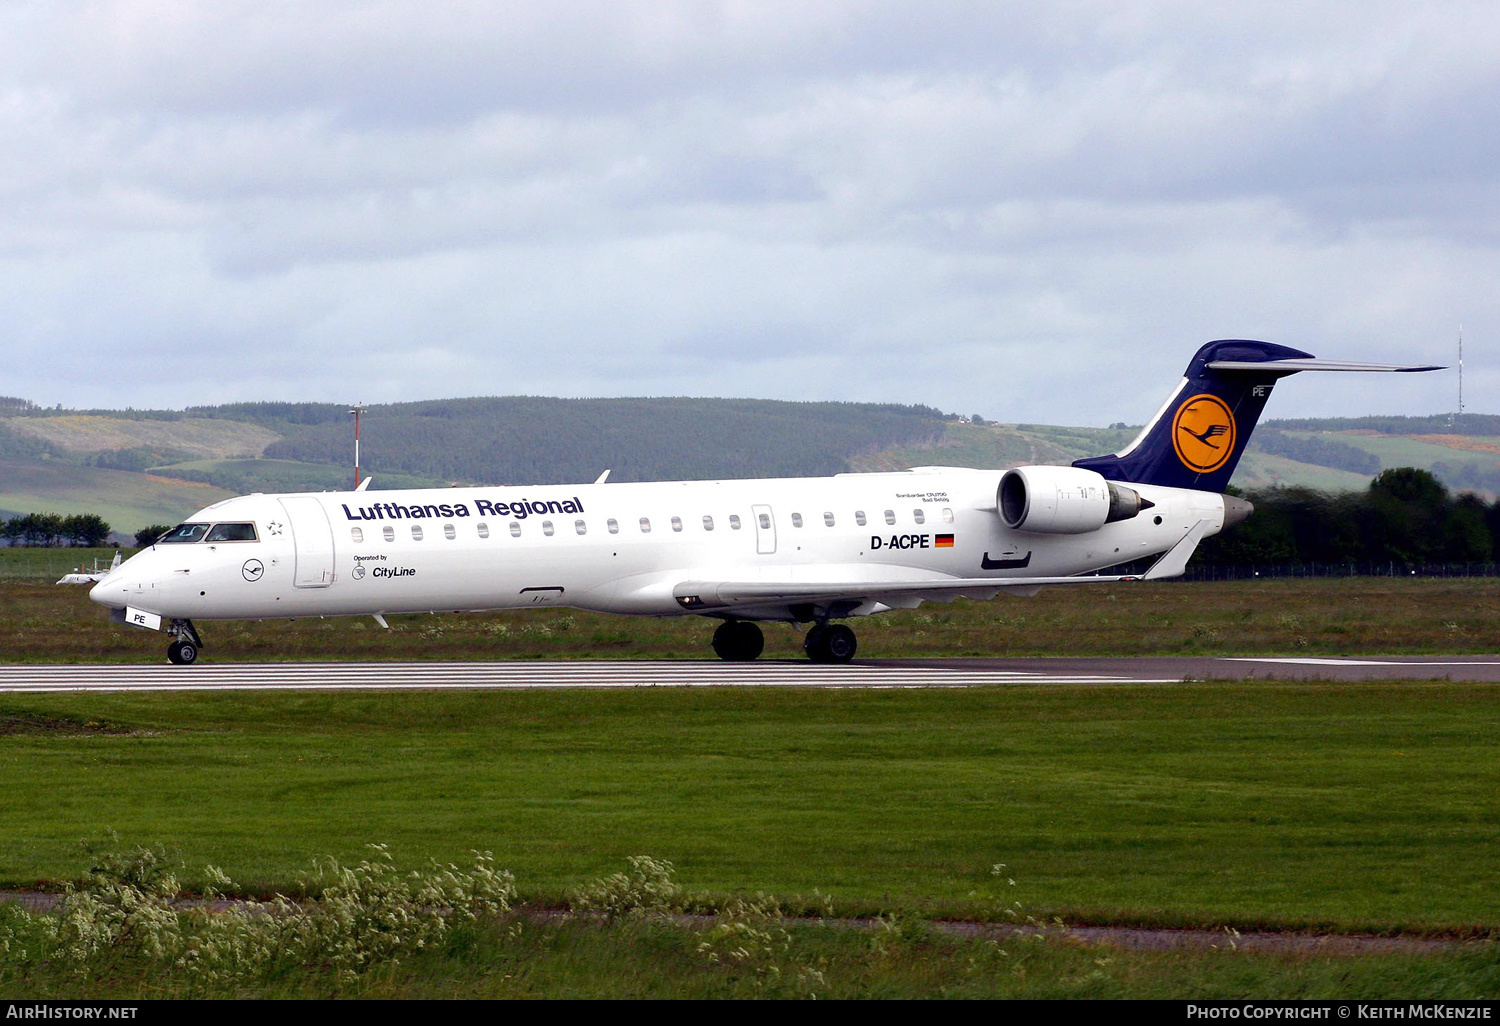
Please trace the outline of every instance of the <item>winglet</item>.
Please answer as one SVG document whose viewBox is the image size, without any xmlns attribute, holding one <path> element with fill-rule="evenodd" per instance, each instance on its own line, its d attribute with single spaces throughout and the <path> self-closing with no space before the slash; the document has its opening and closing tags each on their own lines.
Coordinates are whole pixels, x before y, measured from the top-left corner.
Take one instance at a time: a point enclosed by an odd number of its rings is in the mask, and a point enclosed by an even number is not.
<svg viewBox="0 0 1500 1026">
<path fill-rule="evenodd" d="M 1142 575 L 1141 580 L 1153 580 L 1179 576 L 1185 571 L 1186 565 L 1211 525 L 1209 520 L 1200 520 L 1170 549 L 1166 552 Z"/>
</svg>

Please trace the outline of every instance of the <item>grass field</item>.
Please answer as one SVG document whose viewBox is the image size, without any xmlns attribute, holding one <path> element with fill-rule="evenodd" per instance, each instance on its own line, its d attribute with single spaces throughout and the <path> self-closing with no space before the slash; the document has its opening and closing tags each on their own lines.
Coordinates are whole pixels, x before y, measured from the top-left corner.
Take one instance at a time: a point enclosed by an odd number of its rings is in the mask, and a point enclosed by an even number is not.
<svg viewBox="0 0 1500 1026">
<path fill-rule="evenodd" d="M 1264 654 L 1482 653 L 1500 650 L 1500 578 L 1409 578 L 1273 579 L 1235 582 L 1166 582 L 1049 590 L 1029 599 L 1000 598 L 986 603 L 963 601 L 852 621 L 864 657 L 998 655 Z M 502 613 L 391 616 L 388 632 L 367 618 L 202 622 L 205 660 L 270 661 L 293 659 L 708 658 L 713 622 L 697 617 L 654 619 L 555 610 Z M 120 627 L 87 598 L 87 588 L 51 585 L 69 564 L 90 563 L 91 550 L 0 550 L 0 662 L 162 661 L 166 643 L 160 634 Z M 801 658 L 801 635 L 783 624 L 766 625 L 766 658 Z M 28 570 L 38 560 L 49 563 L 44 573 Z"/>
<path fill-rule="evenodd" d="M 766 892 L 793 910 L 831 901 L 839 915 L 891 915 L 900 926 L 881 935 L 795 926 L 774 974 L 703 964 L 693 932 L 668 924 L 509 920 L 464 931 L 442 950 L 346 986 L 315 972 L 278 977 L 252 993 L 394 995 L 795 995 L 816 968 L 824 996 L 1500 996 L 1500 960 L 1491 942 L 1442 954 L 1364 958 L 1255 955 L 1221 952 L 1151 953 L 1077 947 L 1065 939 L 1025 945 L 933 936 L 921 923 L 938 917 L 1002 922 L 1006 906 L 1075 923 L 1393 932 L 1493 938 L 1500 930 L 1493 883 L 1500 872 L 1499 686 L 1441 682 L 1361 684 L 1252 682 L 1129 687 L 1017 687 L 947 691 L 654 690 L 520 693 L 0 695 L 0 885 L 26 886 L 75 878 L 88 866 L 78 842 L 117 833 L 121 844 L 168 844 L 194 884 L 212 862 L 253 892 L 295 887 L 316 854 L 355 860 L 368 842 L 386 842 L 407 866 L 489 848 L 533 905 L 559 907 L 582 885 L 644 853 L 669 861 L 703 908 Z M 1159 584 L 945 606 L 860 621 L 862 655 L 1487 652 L 1498 647 L 1500 580 L 1306 579 L 1227 584 Z M 555 610 L 521 615 L 400 617 L 389 633 L 362 619 L 205 625 L 208 659 L 707 657 L 704 620 L 635 620 Z M 0 661 L 162 660 L 162 637 L 113 626 L 82 590 L 17 579 L 0 583 Z M 126 961 L 97 978 L 89 994 L 194 993 L 194 981 Z M 79 993 L 76 982 L 0 963 L 7 993 Z M 794 633 L 770 627 L 768 655 L 793 655 Z"/>
<path fill-rule="evenodd" d="M 1438 683 L 1359 685 L 1257 683 L 1117 688 L 1015 688 L 901 692 L 740 690 L 445 694 L 6 696 L 1 702 L 0 880 L 16 886 L 76 877 L 87 866 L 77 842 L 116 831 L 122 844 L 168 842 L 196 884 L 210 862 L 253 891 L 294 888 L 314 854 L 355 861 L 368 841 L 386 842 L 410 866 L 428 855 L 460 862 L 470 849 L 492 849 L 530 902 L 558 906 L 583 882 L 617 870 L 635 853 L 673 861 L 682 884 L 717 908 L 736 895 L 774 894 L 790 910 L 830 900 L 837 914 L 885 914 L 914 926 L 934 917 L 1001 921 L 1013 901 L 1033 917 L 1081 923 L 1396 931 L 1491 937 L 1500 929 L 1492 885 L 1500 865 L 1500 826 L 1493 814 L 1500 767 L 1490 755 L 1500 720 L 1500 687 Z M 1284 993 L 1287 974 L 1345 994 L 1360 978 L 1380 993 L 1411 996 L 1431 974 L 1498 994 L 1494 948 L 1384 960 L 1386 970 L 1313 968 L 1308 958 L 1243 957 L 1209 987 L 1206 956 L 1045 955 L 1062 979 L 1035 980 L 1018 992 L 1138 994 L 1191 985 L 1193 993 Z M 549 932 L 564 952 L 548 971 L 563 972 L 580 944 L 611 965 L 630 944 L 628 933 Z M 952 957 L 908 951 L 904 973 L 937 958 L 949 986 L 964 983 L 961 965 L 987 949 L 944 942 Z M 869 940 L 827 942 L 857 963 Z M 1003 978 L 986 985 L 1015 993 L 1018 983 Z"/>
<path fill-rule="evenodd" d="M 367 842 L 390 842 L 399 854 L 456 859 L 472 848 L 495 850 L 531 896 L 559 899 L 566 887 L 645 853 L 674 861 L 686 886 L 713 893 L 832 894 L 844 911 L 987 918 L 1002 898 L 1077 921 L 1487 930 L 1500 926 L 1490 888 L 1500 866 L 1500 825 L 1492 817 L 1500 767 L 1488 754 L 1500 728 L 1500 688 L 1470 685 L 1213 685 L 1121 688 L 1020 688 L 878 693 L 779 690 L 430 694 L 7 696 L 0 840 L 0 883 L 17 884 L 76 875 L 75 842 L 113 828 L 130 844 L 170 839 L 191 866 L 212 862 L 250 886 L 287 886 L 315 852 L 352 860 Z M 999 861 L 1019 883 L 1011 894 L 989 874 Z"/>
</svg>

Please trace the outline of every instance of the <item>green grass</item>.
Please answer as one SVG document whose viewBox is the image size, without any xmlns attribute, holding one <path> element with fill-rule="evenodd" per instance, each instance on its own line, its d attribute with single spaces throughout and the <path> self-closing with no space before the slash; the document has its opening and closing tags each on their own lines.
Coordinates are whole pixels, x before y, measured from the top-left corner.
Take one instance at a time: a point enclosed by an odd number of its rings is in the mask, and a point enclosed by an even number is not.
<svg viewBox="0 0 1500 1026">
<path fill-rule="evenodd" d="M 448 693 L 1 695 L 0 711 L 0 885 L 27 886 L 76 878 L 86 866 L 78 842 L 117 830 L 123 843 L 168 844 L 194 876 L 211 862 L 252 890 L 293 888 L 314 854 L 356 859 L 367 842 L 387 842 L 407 865 L 490 848 L 532 902 L 556 906 L 572 889 L 645 853 L 675 862 L 681 883 L 715 901 L 767 892 L 798 908 L 820 890 L 842 914 L 893 914 L 912 926 L 891 955 L 873 956 L 869 934 L 798 928 L 796 956 L 826 974 L 825 996 L 1492 997 L 1500 990 L 1493 947 L 1440 955 L 1343 958 L 1109 951 L 1056 943 L 1028 947 L 1022 974 L 979 941 L 926 936 L 922 919 L 999 919 L 1004 904 L 1081 923 L 1375 930 L 1494 937 L 1500 929 L 1492 884 L 1500 870 L 1499 769 L 1500 686 L 1440 682 L 1363 684 L 1255 682 L 1126 687 L 1063 687 L 879 692 L 742 689 Z M 919 609 L 858 622 L 863 655 L 1493 652 L 1500 643 L 1500 580 L 1328 579 L 1121 587 Z M 692 933 L 673 927 L 526 921 L 481 928 L 462 944 L 346 987 L 314 972 L 252 991 L 273 996 L 718 996 L 797 993 L 699 964 Z M 363 619 L 204 624 L 210 660 L 705 657 L 710 624 L 698 619 L 633 619 L 553 610 L 511 615 L 395 617 L 388 633 Z M 82 590 L 17 579 L 0 583 L 0 661 L 162 660 L 162 637 L 113 626 Z M 89 994 L 194 994 L 192 980 L 125 964 L 89 983 Z M 0 965 L 6 994 L 80 994 L 78 981 L 34 975 L 13 986 Z M 767 655 L 794 657 L 796 634 L 771 625 Z M 989 871 L 1003 861 L 1014 888 Z"/>
<path fill-rule="evenodd" d="M 191 868 L 212 862 L 246 885 L 287 887 L 314 853 L 353 860 L 367 841 L 389 842 L 399 856 L 458 860 L 469 848 L 492 849 L 530 897 L 548 899 L 643 852 L 675 862 L 684 886 L 713 894 L 832 895 L 841 911 L 989 918 L 1003 901 L 1082 922 L 1488 931 L 1500 928 L 1491 885 L 1500 867 L 1500 823 L 1492 816 L 1500 766 L 1490 756 L 1500 723 L 1500 687 L 1441 683 L 1356 685 L 1255 683 L 1137 687 L 1055 687 L 876 692 L 763 689 L 516 693 L 60 695 L 0 697 L 0 717 L 16 725 L 0 751 L 0 882 L 19 885 L 78 874 L 77 840 L 115 829 L 128 844 L 170 840 Z M 989 871 L 999 861 L 1019 883 L 1011 889 Z"/>
<path fill-rule="evenodd" d="M 1500 650 L 1500 578 L 1397 578 L 1266 579 L 1236 582 L 1165 582 L 1050 589 L 1033 598 L 939 604 L 850 621 L 858 633 L 861 657 L 1001 655 L 1308 655 L 1484 653 Z M 640 618 L 562 610 L 392 616 L 388 632 L 367 618 L 201 622 L 205 659 L 214 661 L 604 658 L 708 658 L 713 622 L 699 617 Z M 90 562 L 83 550 L 0 550 L 0 662 L 160 662 L 166 646 L 161 634 L 116 626 L 87 596 L 87 588 L 52 585 L 69 564 Z M 786 625 L 767 624 L 765 658 L 801 659 L 801 636 Z M 50 560 L 44 574 L 5 580 L 38 559 Z"/>
<path fill-rule="evenodd" d="M 29 582 L 53 582 L 63 575 L 83 567 L 92 573 L 96 559 L 101 570 L 109 566 L 117 549 L 109 546 L 94 548 L 59 547 L 55 548 L 29 547 L 0 548 L 0 581 Z M 122 558 L 127 558 L 137 550 L 130 548 L 120 548 Z"/>
</svg>

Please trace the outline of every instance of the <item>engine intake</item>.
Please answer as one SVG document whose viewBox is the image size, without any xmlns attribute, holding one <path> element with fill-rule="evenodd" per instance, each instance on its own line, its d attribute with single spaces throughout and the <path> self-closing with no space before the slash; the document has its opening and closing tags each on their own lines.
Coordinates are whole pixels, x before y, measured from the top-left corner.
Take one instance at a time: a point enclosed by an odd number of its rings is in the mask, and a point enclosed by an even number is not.
<svg viewBox="0 0 1500 1026">
<path fill-rule="evenodd" d="M 1004 523 L 1012 529 L 1037 533 L 1078 534 L 1094 531 L 1108 523 L 1131 518 L 1154 505 L 1134 490 L 1110 481 L 1095 472 L 1071 467 L 1034 466 L 1011 469 L 1002 476 L 997 493 L 997 509 Z"/>
</svg>

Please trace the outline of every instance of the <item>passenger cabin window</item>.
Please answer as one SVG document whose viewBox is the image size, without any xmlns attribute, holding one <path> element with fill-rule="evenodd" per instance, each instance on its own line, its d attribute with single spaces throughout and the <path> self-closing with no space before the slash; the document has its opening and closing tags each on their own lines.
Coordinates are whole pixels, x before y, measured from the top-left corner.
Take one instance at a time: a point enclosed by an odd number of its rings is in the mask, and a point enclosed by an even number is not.
<svg viewBox="0 0 1500 1026">
<path fill-rule="evenodd" d="M 671 527 L 674 532 L 681 532 L 683 528 L 683 524 L 681 518 L 677 516 L 673 516 L 671 519 Z"/>
<path fill-rule="evenodd" d="M 362 528 L 358 526 L 351 527 L 351 540 L 355 543 L 363 543 L 363 535 Z"/>
<path fill-rule="evenodd" d="M 587 529 L 585 521 L 581 520 L 575 520 L 575 529 L 577 534 L 581 536 L 586 534 Z"/>
<path fill-rule="evenodd" d="M 510 533 L 513 537 L 520 538 L 522 533 L 521 523 L 514 521 L 510 523 L 509 528 Z"/>
<path fill-rule="evenodd" d="M 641 517 L 639 522 L 641 533 L 650 533 L 651 529 L 651 524 L 649 518 L 645 517 Z"/>
<path fill-rule="evenodd" d="M 607 520 L 607 528 L 609 533 L 614 534 L 618 534 L 619 530 L 619 526 L 618 522 L 614 517 Z"/>
<path fill-rule="evenodd" d="M 802 516 L 798 511 L 791 514 L 791 521 L 794 528 L 801 528 L 803 525 L 803 520 Z"/>
<path fill-rule="evenodd" d="M 866 526 L 867 520 L 865 512 L 861 510 L 855 513 L 856 524 L 861 527 Z"/>
<path fill-rule="evenodd" d="M 255 526 L 251 523 L 222 523 L 214 525 L 207 535 L 205 541 L 212 542 L 257 541 Z"/>
<path fill-rule="evenodd" d="M 896 519 L 894 511 L 889 509 L 884 511 L 884 518 L 887 525 L 893 525 L 896 523 Z"/>
<path fill-rule="evenodd" d="M 702 517 L 703 526 L 705 531 L 713 531 L 715 525 L 712 516 L 706 515 Z"/>
<path fill-rule="evenodd" d="M 202 540 L 209 530 L 211 525 L 204 523 L 184 523 L 174 528 L 158 539 L 158 543 L 164 544 L 187 543 L 194 543 Z"/>
<path fill-rule="evenodd" d="M 443 530 L 445 538 L 449 540 L 456 540 L 456 529 L 454 525 L 450 524 L 445 524 Z"/>
<path fill-rule="evenodd" d="M 919 508 L 913 510 L 913 516 L 915 523 L 920 524 L 925 523 L 925 515 L 923 510 Z"/>
<path fill-rule="evenodd" d="M 389 525 L 385 525 L 382 530 L 382 533 L 385 541 L 390 542 L 394 542 L 395 532 L 394 526 Z"/>
<path fill-rule="evenodd" d="M 729 520 L 730 528 L 733 530 L 740 530 L 742 526 L 740 517 L 737 515 L 730 515 Z"/>
<path fill-rule="evenodd" d="M 950 524 L 954 522 L 954 514 L 952 508 L 944 508 L 942 511 L 942 521 Z"/>
<path fill-rule="evenodd" d="M 487 539 L 489 536 L 489 529 L 487 523 L 482 522 L 477 524 L 477 529 L 478 537 L 482 539 Z"/>
<path fill-rule="evenodd" d="M 423 531 L 421 525 L 412 525 L 411 530 L 411 536 L 414 541 L 421 541 L 423 538 Z"/>
<path fill-rule="evenodd" d="M 544 535 L 550 537 L 554 535 L 554 524 L 550 521 L 544 521 L 542 527 Z"/>
<path fill-rule="evenodd" d="M 830 527 L 835 526 L 835 518 L 833 512 L 825 512 L 824 517 L 825 526 Z"/>
</svg>

